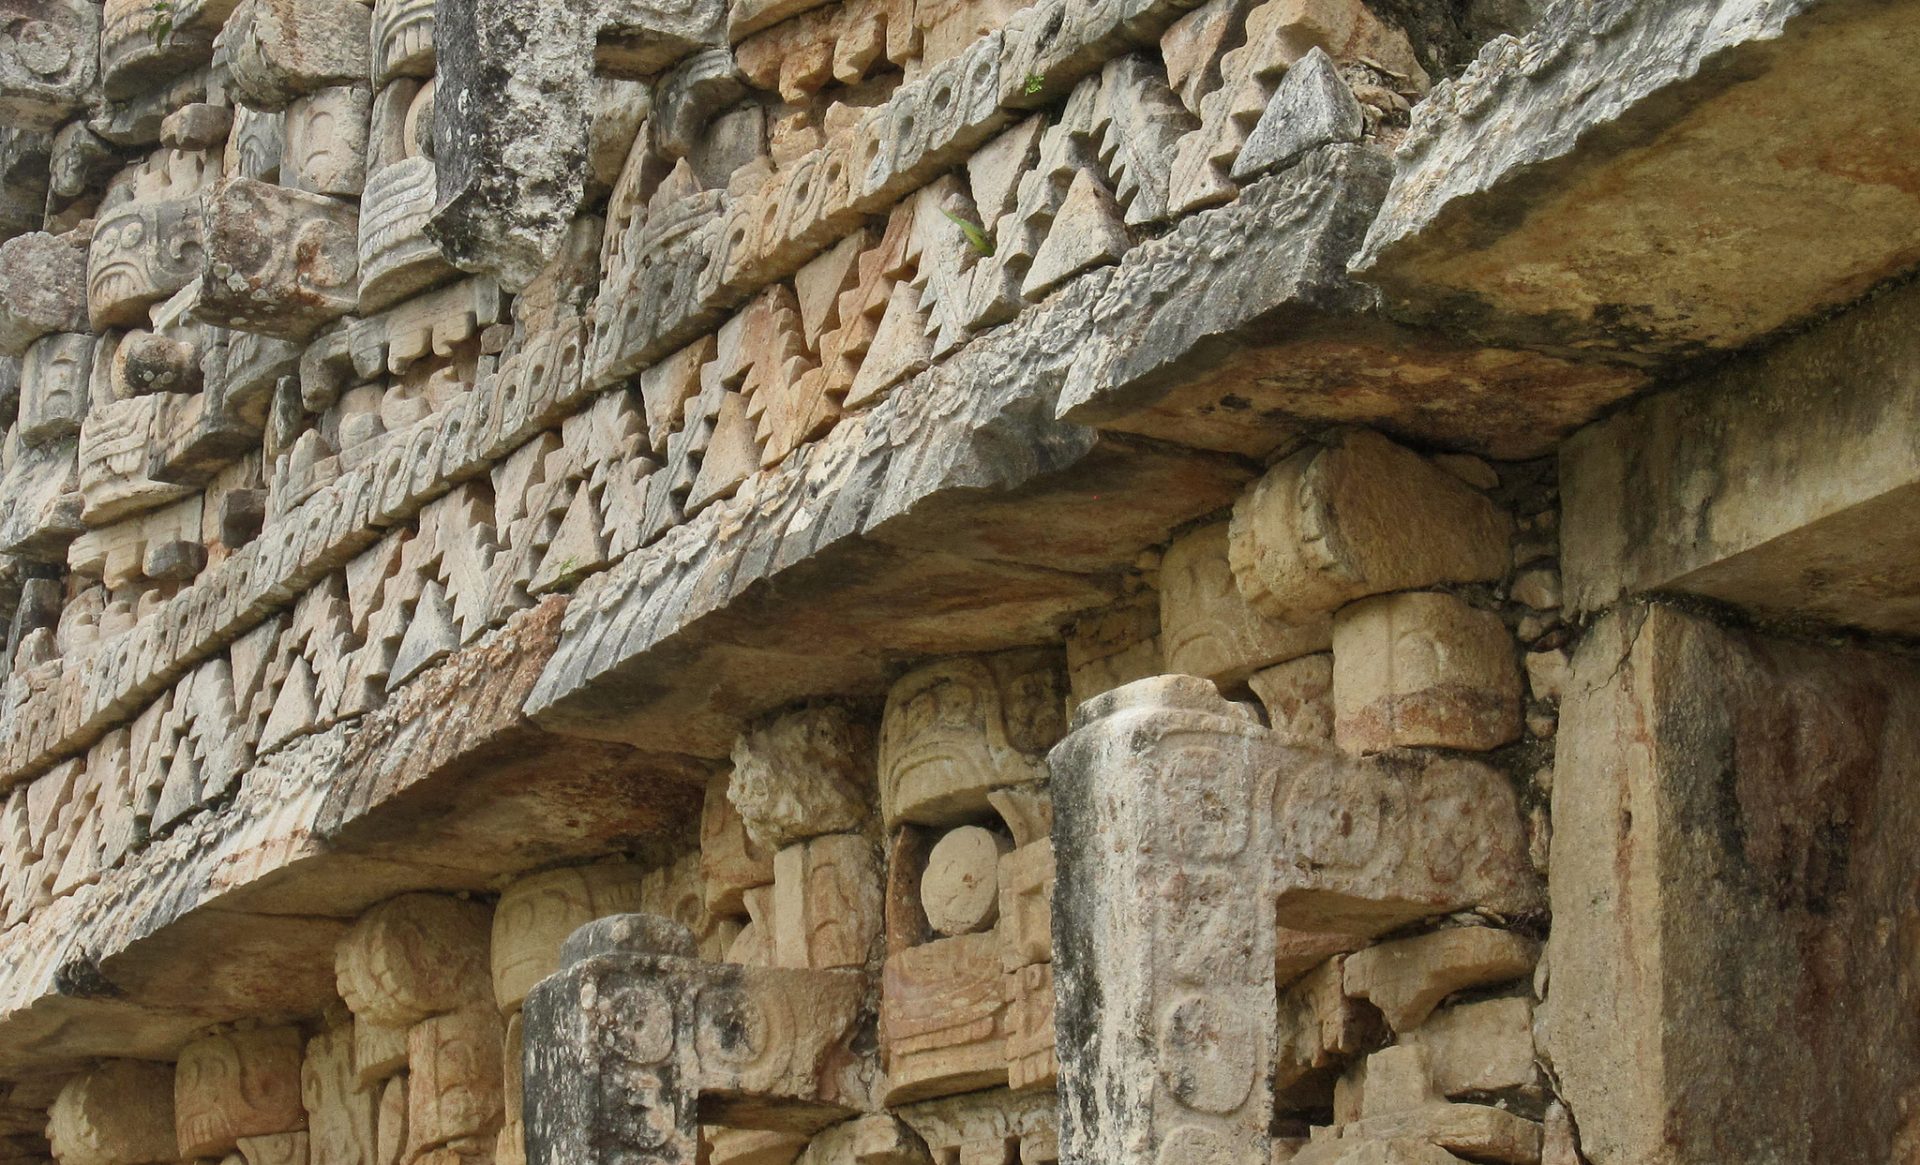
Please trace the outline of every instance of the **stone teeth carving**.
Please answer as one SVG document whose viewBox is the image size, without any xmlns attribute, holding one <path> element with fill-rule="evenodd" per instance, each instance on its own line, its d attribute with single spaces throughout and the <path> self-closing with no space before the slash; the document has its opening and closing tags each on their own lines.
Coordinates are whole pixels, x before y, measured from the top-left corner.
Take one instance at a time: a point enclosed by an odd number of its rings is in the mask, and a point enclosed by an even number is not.
<svg viewBox="0 0 1920 1165">
<path fill-rule="evenodd" d="M 362 200 L 360 227 L 361 312 L 376 312 L 458 274 L 424 231 L 436 198 L 437 172 L 430 135 L 419 132 L 423 122 L 433 122 L 437 88 L 433 81 L 422 87 L 404 78 L 383 88 L 375 102 L 372 130 L 373 148 Z"/>
<path fill-rule="evenodd" d="M 435 71 L 434 0 L 375 0 L 371 22 L 373 83 L 381 85 L 396 77 L 431 77 Z"/>
<path fill-rule="evenodd" d="M 289 340 L 307 339 L 324 325 L 354 309 L 358 300 L 358 219 L 349 206 L 327 198 L 242 178 L 226 180 L 206 194 L 203 266 L 194 314 L 209 323 Z"/>
<path fill-rule="evenodd" d="M 99 62 L 105 97 L 115 101 L 136 97 L 195 66 L 205 64 L 213 55 L 216 35 L 234 8 L 234 0 L 181 0 L 169 9 L 156 8 L 151 0 L 107 0 L 100 12 Z M 156 32 L 164 26 L 166 36 Z"/>
<path fill-rule="evenodd" d="M 136 197 L 101 212 L 90 248 L 87 283 L 90 318 L 94 329 L 145 325 L 149 307 L 181 290 L 199 274 L 203 255 L 201 236 L 201 210 L 199 197 Z"/>
<path fill-rule="evenodd" d="M 207 1037 L 185 1046 L 176 1067 L 175 1109 L 181 1157 L 208 1157 L 235 1150 L 239 1138 L 293 1131 L 305 1126 L 307 1117 L 300 1100 L 302 1042 L 297 1029 L 278 1027 Z"/>
<path fill-rule="evenodd" d="M 1010 652 L 987 656 L 965 657 L 926 665 L 906 674 L 889 692 L 880 741 L 881 802 L 888 827 L 906 821 L 929 825 L 956 824 L 989 810 L 988 794 L 996 789 L 1026 784 L 1045 777 L 1044 751 L 1062 733 L 1066 684 L 1058 661 L 1050 652 Z"/>
</svg>

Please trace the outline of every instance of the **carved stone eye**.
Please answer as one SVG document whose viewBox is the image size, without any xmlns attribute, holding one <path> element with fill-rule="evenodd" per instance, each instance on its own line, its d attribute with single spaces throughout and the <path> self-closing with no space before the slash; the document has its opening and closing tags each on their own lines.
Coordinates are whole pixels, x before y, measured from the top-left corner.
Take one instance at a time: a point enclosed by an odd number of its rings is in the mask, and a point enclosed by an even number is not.
<svg viewBox="0 0 1920 1165">
<path fill-rule="evenodd" d="M 117 245 L 126 248 L 140 247 L 145 241 L 145 228 L 142 222 L 136 219 L 126 223 L 120 228 Z"/>
</svg>

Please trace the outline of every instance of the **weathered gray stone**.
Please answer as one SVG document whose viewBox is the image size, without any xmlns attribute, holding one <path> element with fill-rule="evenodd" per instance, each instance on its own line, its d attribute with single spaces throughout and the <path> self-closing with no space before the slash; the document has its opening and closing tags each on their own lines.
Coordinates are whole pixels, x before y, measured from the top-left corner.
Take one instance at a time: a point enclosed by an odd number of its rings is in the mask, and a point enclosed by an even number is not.
<svg viewBox="0 0 1920 1165">
<path fill-rule="evenodd" d="M 707 964 L 688 957 L 693 937 L 683 929 L 649 924 L 636 928 L 617 918 L 591 924 L 566 944 L 561 971 L 533 988 L 524 1004 L 527 1155 L 530 1165 L 627 1161 L 690 1165 L 697 1159 L 700 1122 L 812 1133 L 863 1106 L 854 1041 L 864 985 L 859 972 L 790 970 Z"/>
<path fill-rule="evenodd" d="M 433 133 L 439 190 L 427 231 L 445 254 L 461 269 L 490 273 L 511 291 L 523 289 L 558 251 L 584 193 L 596 99 L 593 71 L 598 44 L 607 65 L 623 76 L 648 76 L 698 48 L 722 43 L 723 6 L 715 0 L 699 0 L 673 7 L 635 0 L 563 0 L 558 4 L 523 0 L 482 0 L 438 12 L 434 27 L 440 93 Z"/>
<path fill-rule="evenodd" d="M 88 0 L 8 0 L 0 6 L 0 28 L 6 29 L 8 44 L 0 53 L 0 120 L 10 125 L 48 132 L 84 109 L 97 86 L 101 19 L 101 6 Z"/>
<path fill-rule="evenodd" d="M 1920 261 L 1920 140 L 1909 125 L 1891 131 L 1873 109 L 1906 90 L 1920 56 L 1920 15 L 1899 5 L 1811 0 L 1754 0 L 1731 9 L 1715 0 L 1678 0 L 1657 5 L 1557 2 L 1523 38 L 1495 37 L 1457 80 L 1440 83 L 1417 109 L 1389 194 L 1354 270 L 1385 291 L 1391 312 L 1498 340 L 1646 362 L 1735 347 L 1846 302 Z M 1837 142 L 1851 143 L 1846 167 L 1827 162 Z"/>
<path fill-rule="evenodd" d="M 357 0 L 242 0 L 223 31 L 234 86 L 240 99 L 259 110 L 282 110 L 298 97 L 330 86 L 365 82 L 370 75 L 369 53 L 371 13 L 368 5 Z"/>
<path fill-rule="evenodd" d="M 873 733 L 841 705 L 822 705 L 776 715 L 744 732 L 732 751 L 734 769 L 726 794 L 737 810 L 751 840 L 773 850 L 817 835 L 857 831 L 871 812 L 875 799 Z"/>
<path fill-rule="evenodd" d="M 1310 150 L 1334 143 L 1359 141 L 1364 127 L 1363 111 L 1330 56 L 1317 46 L 1289 68 L 1232 166 L 1232 179 L 1243 183 L 1258 174 L 1291 166 Z"/>
</svg>

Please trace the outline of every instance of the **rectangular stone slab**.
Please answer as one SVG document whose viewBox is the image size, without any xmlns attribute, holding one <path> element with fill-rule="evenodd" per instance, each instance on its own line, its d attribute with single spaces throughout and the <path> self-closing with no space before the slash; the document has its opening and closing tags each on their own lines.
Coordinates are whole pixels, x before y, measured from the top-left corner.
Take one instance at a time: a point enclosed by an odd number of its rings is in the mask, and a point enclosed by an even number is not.
<svg viewBox="0 0 1920 1165">
<path fill-rule="evenodd" d="M 1656 4 L 1557 2 L 1524 39 L 1494 39 L 1460 78 L 1437 86 L 1418 110 L 1381 212 L 1354 267 L 1359 277 L 1384 289 L 1391 314 L 1506 342 L 1655 363 L 1738 346 L 1842 304 L 1920 260 L 1920 122 L 1883 116 L 1920 81 L 1920 9 L 1873 0 L 1669 0 Z"/>
</svg>

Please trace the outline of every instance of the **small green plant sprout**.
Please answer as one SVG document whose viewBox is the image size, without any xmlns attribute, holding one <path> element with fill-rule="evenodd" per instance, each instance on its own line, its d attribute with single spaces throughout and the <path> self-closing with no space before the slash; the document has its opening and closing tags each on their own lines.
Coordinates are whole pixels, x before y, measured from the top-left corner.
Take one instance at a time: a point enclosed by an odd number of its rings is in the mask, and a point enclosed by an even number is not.
<svg viewBox="0 0 1920 1165">
<path fill-rule="evenodd" d="M 173 0 L 152 0 L 150 7 L 152 18 L 149 30 L 155 50 L 164 49 L 174 30 L 176 10 Z"/>
<path fill-rule="evenodd" d="M 991 257 L 995 251 L 995 243 L 983 228 L 942 207 L 941 213 L 959 228 L 971 247 L 981 255 Z"/>
<path fill-rule="evenodd" d="M 1045 78 L 1042 74 L 1033 73 L 1026 76 L 1023 86 L 1023 90 L 1026 95 L 1031 96 L 1039 93 L 1045 85 Z"/>
</svg>

